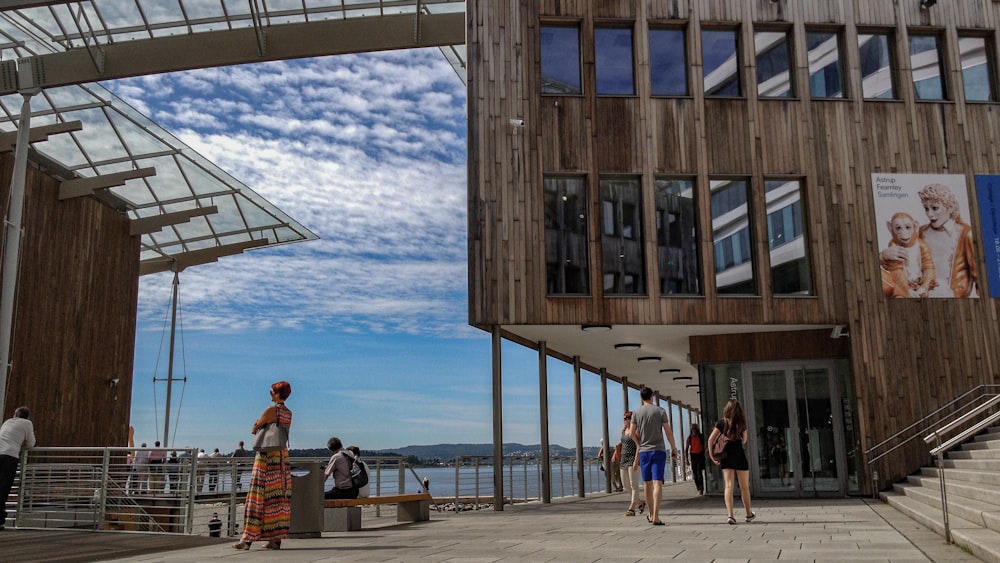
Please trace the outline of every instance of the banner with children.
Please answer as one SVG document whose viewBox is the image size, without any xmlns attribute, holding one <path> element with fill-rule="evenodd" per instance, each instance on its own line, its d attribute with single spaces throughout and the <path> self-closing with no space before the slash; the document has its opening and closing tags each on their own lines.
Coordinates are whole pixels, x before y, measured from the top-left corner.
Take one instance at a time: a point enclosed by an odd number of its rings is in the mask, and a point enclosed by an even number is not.
<svg viewBox="0 0 1000 563">
<path fill-rule="evenodd" d="M 936 174 L 892 174 L 872 173 L 873 193 L 883 295 L 887 298 L 909 298 L 940 297 L 960 298 L 979 297 L 976 269 L 977 262 L 975 236 L 971 227 L 969 199 L 964 175 Z"/>
</svg>

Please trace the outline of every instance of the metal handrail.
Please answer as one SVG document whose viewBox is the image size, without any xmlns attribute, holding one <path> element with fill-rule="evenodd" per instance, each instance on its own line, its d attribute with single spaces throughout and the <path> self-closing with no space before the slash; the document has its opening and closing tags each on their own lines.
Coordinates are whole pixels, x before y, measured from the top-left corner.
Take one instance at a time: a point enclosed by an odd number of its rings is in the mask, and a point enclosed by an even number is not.
<svg viewBox="0 0 1000 563">
<path fill-rule="evenodd" d="M 1000 385 L 980 385 L 962 394 L 943 406 L 897 433 L 865 451 L 870 466 L 878 460 L 924 434 L 922 441 L 927 444 L 937 444 L 929 451 L 930 455 L 936 457 L 938 478 L 941 495 L 941 504 L 946 543 L 953 543 L 951 537 L 944 465 L 944 454 L 1000 420 L 1000 410 L 984 417 L 1000 404 L 1000 392 L 992 393 L 987 391 L 995 388 L 1000 390 Z M 909 436 L 877 456 L 871 457 L 872 453 L 907 434 L 909 431 Z M 878 474 L 873 470 L 874 495 L 878 494 Z M 974 393 L 977 395 L 959 407 L 954 406 Z M 947 415 L 939 416 L 947 409 L 953 409 Z M 957 431 L 956 435 L 944 441 L 945 437 Z M 940 419 L 935 422 L 930 421 L 936 417 Z M 923 430 L 911 432 L 918 427 Z"/>
<path fill-rule="evenodd" d="M 934 411 L 864 451 L 869 467 L 882 458 L 920 437 L 930 429 L 937 422 L 930 422 L 946 410 L 953 409 L 947 416 L 954 416 L 955 410 L 962 412 L 971 402 L 990 394 L 989 389 L 995 389 L 996 393 L 1000 393 L 1000 385 L 992 384 L 981 384 L 963 393 Z M 898 444 L 873 457 L 873 453 L 885 447 L 890 443 L 902 439 Z M 979 393 L 966 404 L 956 408 L 955 405 L 975 393 Z M 904 439 L 900 438 L 908 433 L 910 435 Z"/>
</svg>

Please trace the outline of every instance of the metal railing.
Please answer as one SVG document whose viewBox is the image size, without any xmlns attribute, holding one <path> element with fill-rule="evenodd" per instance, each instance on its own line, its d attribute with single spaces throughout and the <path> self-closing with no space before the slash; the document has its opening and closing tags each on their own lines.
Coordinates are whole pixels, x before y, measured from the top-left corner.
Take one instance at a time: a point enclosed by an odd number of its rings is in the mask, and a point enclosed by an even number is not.
<svg viewBox="0 0 1000 563">
<path fill-rule="evenodd" d="M 66 528 L 208 535 L 215 514 L 222 523 L 222 535 L 235 536 L 242 521 L 242 508 L 254 458 L 198 457 L 198 449 L 40 447 L 23 450 L 18 474 L 8 507 L 17 527 Z M 458 512 L 493 507 L 492 456 L 461 456 L 451 465 L 436 467 L 412 466 L 399 456 L 364 456 L 369 472 L 371 496 L 381 496 L 423 491 L 426 482 L 433 485 L 436 509 Z M 502 468 L 505 503 L 538 501 L 541 488 L 540 462 L 536 457 L 505 456 Z M 554 496 L 573 496 L 578 493 L 577 468 L 575 457 L 552 457 L 552 491 Z M 602 491 L 605 483 L 596 460 L 587 460 L 580 472 L 586 492 Z M 291 457 L 293 478 L 307 465 L 324 467 L 328 458 Z M 145 464 L 131 463 L 130 450 L 148 454 L 171 462 Z M 382 516 L 382 505 L 366 508 L 370 516 Z"/>
<path fill-rule="evenodd" d="M 931 458 L 936 460 L 946 541 L 952 543 L 949 521 L 944 464 L 944 454 L 987 428 L 1000 422 L 1000 385 L 979 385 L 960 395 L 928 415 L 865 451 L 869 467 L 887 455 L 919 438 L 927 445 L 934 444 L 928 453 Z M 878 471 L 872 470 L 873 494 L 877 499 L 878 491 Z"/>
</svg>

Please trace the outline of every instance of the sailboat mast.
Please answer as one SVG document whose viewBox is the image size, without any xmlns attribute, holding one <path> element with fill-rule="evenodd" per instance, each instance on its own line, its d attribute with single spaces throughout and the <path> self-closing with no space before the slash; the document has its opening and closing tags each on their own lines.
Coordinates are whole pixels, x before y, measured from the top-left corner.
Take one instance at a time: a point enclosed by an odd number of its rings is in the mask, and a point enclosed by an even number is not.
<svg viewBox="0 0 1000 563">
<path fill-rule="evenodd" d="M 175 270 L 172 285 L 172 304 L 168 364 L 168 368 L 164 425 L 163 434 L 163 448 L 169 447 L 169 428 L 173 375 L 177 309 L 178 304 L 179 282 L 179 272 Z"/>
</svg>

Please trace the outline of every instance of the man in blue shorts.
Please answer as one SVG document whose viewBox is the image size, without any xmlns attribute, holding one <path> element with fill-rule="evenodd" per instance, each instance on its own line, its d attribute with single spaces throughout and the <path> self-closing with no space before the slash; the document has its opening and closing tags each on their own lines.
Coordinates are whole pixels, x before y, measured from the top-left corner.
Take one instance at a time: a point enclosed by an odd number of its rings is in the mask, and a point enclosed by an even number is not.
<svg viewBox="0 0 1000 563">
<path fill-rule="evenodd" d="M 667 452 L 663 437 L 665 432 L 671 446 L 670 458 L 677 458 L 677 449 L 667 413 L 663 408 L 653 404 L 653 389 L 644 386 L 639 393 L 643 404 L 634 411 L 630 426 L 630 434 L 638 446 L 638 454 L 633 463 L 633 468 L 640 468 L 644 487 L 645 500 L 649 508 L 647 519 L 654 525 L 664 525 L 659 519 L 659 511 L 667 457 Z"/>
</svg>

